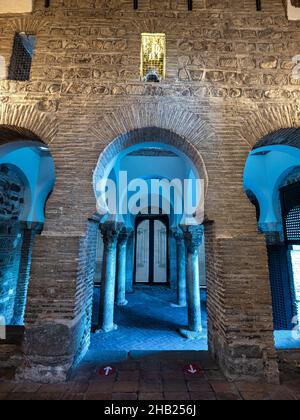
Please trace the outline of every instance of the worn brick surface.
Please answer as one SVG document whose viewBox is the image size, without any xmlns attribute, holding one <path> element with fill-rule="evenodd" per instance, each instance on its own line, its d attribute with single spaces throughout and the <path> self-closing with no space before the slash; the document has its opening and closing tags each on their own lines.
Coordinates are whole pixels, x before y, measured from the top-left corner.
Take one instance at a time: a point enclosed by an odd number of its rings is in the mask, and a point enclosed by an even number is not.
<svg viewBox="0 0 300 420">
<path fill-rule="evenodd" d="M 162 381 L 159 385 L 150 383 L 145 384 L 143 376 L 145 372 L 143 368 L 148 359 L 134 361 L 135 369 L 130 371 L 135 374 L 136 379 L 130 382 L 126 379 L 122 380 L 122 372 L 130 372 L 126 368 L 132 369 L 132 364 L 130 360 L 117 365 L 117 372 L 115 376 L 106 378 L 97 374 L 93 379 L 87 380 L 94 373 L 99 371 L 99 363 L 89 364 L 84 363 L 77 368 L 68 382 L 50 385 L 27 383 L 20 383 L 5 381 L 0 382 L 0 400 L 97 400 L 108 401 L 113 400 L 176 401 L 180 400 L 185 401 L 193 400 L 197 401 L 210 400 L 300 400 L 300 385 L 299 378 L 287 376 L 280 385 L 268 385 L 264 383 L 229 382 L 224 379 L 221 383 L 210 379 L 207 374 L 210 370 L 206 371 L 205 376 L 182 379 L 181 374 L 183 368 L 189 360 L 189 353 L 182 353 L 182 357 L 186 356 L 185 360 L 174 359 L 171 353 L 157 360 L 157 366 L 154 372 L 156 376 L 161 376 Z M 173 373 L 172 383 L 166 380 L 165 368 L 166 364 Z M 198 357 L 198 363 L 202 363 L 204 359 L 208 360 L 207 352 Z M 221 372 L 214 369 L 210 371 L 218 372 L 221 377 Z"/>
</svg>

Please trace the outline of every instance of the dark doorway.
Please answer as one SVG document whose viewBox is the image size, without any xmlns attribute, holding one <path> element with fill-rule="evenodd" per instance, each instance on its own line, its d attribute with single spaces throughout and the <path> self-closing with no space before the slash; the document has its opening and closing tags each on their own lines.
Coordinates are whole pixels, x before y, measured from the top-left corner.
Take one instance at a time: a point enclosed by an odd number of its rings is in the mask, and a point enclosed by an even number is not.
<svg viewBox="0 0 300 420">
<path fill-rule="evenodd" d="M 134 277 L 135 284 L 154 285 L 170 285 L 169 266 L 169 245 L 168 240 L 169 224 L 169 220 L 167 216 L 137 216 L 135 227 L 136 239 Z"/>
</svg>

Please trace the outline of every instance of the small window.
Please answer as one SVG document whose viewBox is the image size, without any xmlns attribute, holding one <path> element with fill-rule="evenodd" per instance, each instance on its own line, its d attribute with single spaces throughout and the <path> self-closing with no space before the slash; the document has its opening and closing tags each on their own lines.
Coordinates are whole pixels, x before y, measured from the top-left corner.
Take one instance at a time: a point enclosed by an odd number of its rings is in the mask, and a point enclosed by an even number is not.
<svg viewBox="0 0 300 420">
<path fill-rule="evenodd" d="M 142 35 L 141 62 L 141 76 L 142 80 L 150 82 L 159 82 L 165 78 L 166 68 L 166 38 L 165 34 L 152 34 L 146 33 Z"/>
<path fill-rule="evenodd" d="M 287 0 L 287 11 L 288 19 L 294 21 L 300 20 L 300 0 Z"/>
<path fill-rule="evenodd" d="M 30 35 L 23 33 L 17 33 L 15 36 L 12 55 L 9 70 L 9 74 L 8 76 L 9 80 L 22 81 L 26 81 L 30 80 L 30 74 L 33 56 L 35 47 L 36 39 L 36 35 Z"/>
</svg>

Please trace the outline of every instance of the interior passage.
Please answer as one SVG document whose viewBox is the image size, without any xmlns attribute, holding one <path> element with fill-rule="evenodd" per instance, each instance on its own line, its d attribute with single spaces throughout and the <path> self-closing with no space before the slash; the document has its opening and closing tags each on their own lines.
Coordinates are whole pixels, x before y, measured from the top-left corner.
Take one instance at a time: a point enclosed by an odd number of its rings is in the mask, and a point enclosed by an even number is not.
<svg viewBox="0 0 300 420">
<path fill-rule="evenodd" d="M 118 307 L 116 310 L 116 321 L 118 325 L 118 330 L 107 335 L 103 334 L 93 334 L 91 346 L 88 356 L 89 360 L 93 354 L 98 358 L 100 348 L 102 355 L 106 352 L 112 357 L 112 352 L 149 351 L 202 350 L 207 350 L 207 326 L 206 303 L 206 291 L 202 290 L 201 298 L 202 302 L 202 320 L 203 330 L 202 337 L 196 340 L 189 340 L 182 337 L 178 334 L 178 328 L 187 326 L 187 313 L 186 308 L 177 307 L 171 304 L 176 301 L 176 292 L 162 286 L 150 287 L 140 285 L 135 287 L 135 292 L 127 295 L 129 303 L 124 307 Z"/>
</svg>

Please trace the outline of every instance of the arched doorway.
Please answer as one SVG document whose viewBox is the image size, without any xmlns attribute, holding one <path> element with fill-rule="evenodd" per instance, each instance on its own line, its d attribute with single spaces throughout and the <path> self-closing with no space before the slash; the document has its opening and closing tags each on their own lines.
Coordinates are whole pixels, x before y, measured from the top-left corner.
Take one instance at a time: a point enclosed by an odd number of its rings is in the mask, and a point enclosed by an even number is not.
<svg viewBox="0 0 300 420">
<path fill-rule="evenodd" d="M 272 299 L 274 330 L 275 344 L 277 349 L 293 349 L 300 348 L 299 308 L 300 294 L 300 260 L 299 256 L 300 234 L 300 149 L 300 129 L 286 129 L 268 135 L 256 145 L 247 160 L 244 177 L 244 186 L 249 199 L 256 207 L 257 213 L 258 227 L 261 233 L 265 234 L 268 257 L 270 285 Z"/>
<path fill-rule="evenodd" d="M 97 291 L 94 295 L 94 323 L 91 352 L 126 350 L 128 352 L 136 350 L 207 350 L 206 282 L 204 276 L 205 257 L 203 244 L 204 230 L 202 225 L 204 217 L 203 203 L 207 182 L 207 174 L 202 158 L 193 146 L 175 134 L 165 130 L 149 128 L 129 133 L 123 143 L 118 139 L 102 154 L 94 175 L 94 186 L 97 202 L 102 240 L 99 234 L 103 257 L 96 265 L 102 267 L 99 281 L 100 269 L 96 281 Z M 111 191 L 116 195 L 115 200 L 109 195 Z M 184 205 L 186 201 L 190 203 L 190 207 Z M 152 189 L 155 184 L 158 190 Z"/>
<path fill-rule="evenodd" d="M 24 326 L 28 287 L 30 276 L 30 271 L 33 243 L 36 235 L 41 233 L 44 223 L 44 216 L 46 202 L 54 186 L 55 178 L 55 172 L 54 163 L 48 147 L 29 131 L 21 128 L 0 127 L 0 310 L 1 324 L 4 323 L 8 328 L 8 333 L 13 329 Z"/>
</svg>

